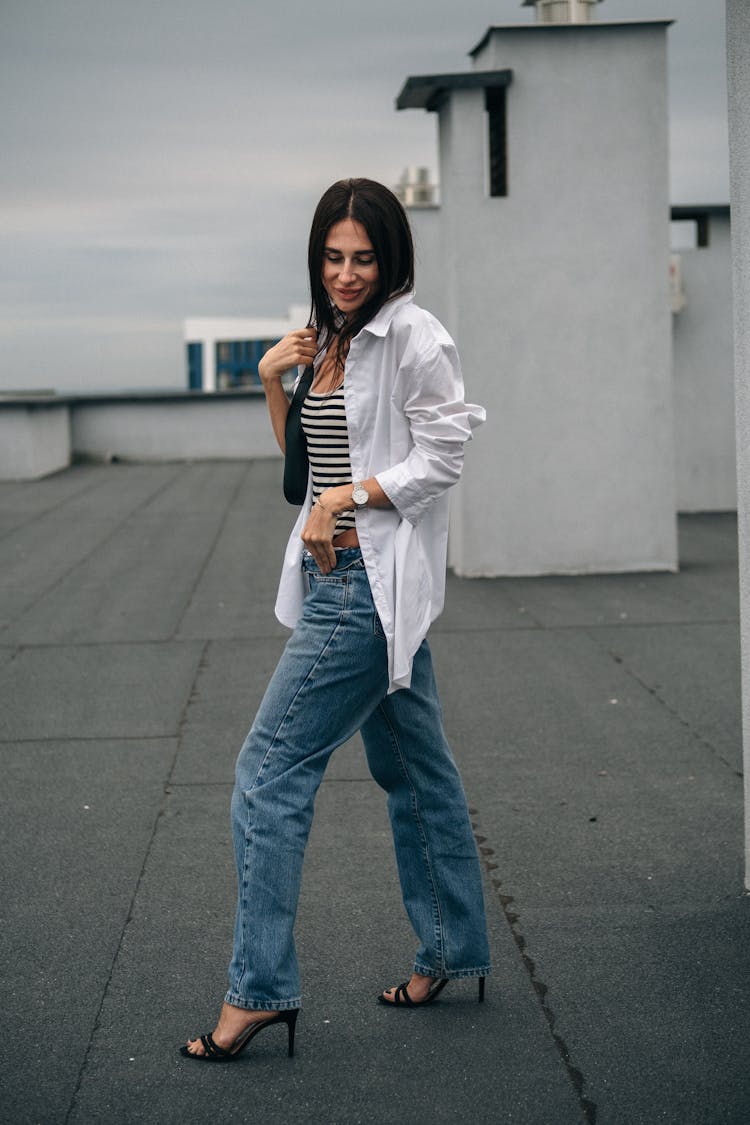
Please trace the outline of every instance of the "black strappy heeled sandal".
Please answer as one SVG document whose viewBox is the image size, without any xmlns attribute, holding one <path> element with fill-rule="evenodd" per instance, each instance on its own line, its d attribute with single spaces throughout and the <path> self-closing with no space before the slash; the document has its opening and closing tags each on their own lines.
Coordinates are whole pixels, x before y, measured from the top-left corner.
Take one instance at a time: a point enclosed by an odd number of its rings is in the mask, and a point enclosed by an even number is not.
<svg viewBox="0 0 750 1125">
<path fill-rule="evenodd" d="M 216 1044 L 211 1033 L 199 1037 L 203 1046 L 205 1054 L 193 1054 L 187 1045 L 180 1046 L 180 1054 L 184 1057 L 198 1061 L 217 1062 L 230 1062 L 236 1059 L 255 1035 L 268 1026 L 280 1023 L 286 1023 L 288 1031 L 288 1056 L 293 1058 L 295 1030 L 299 1009 L 283 1010 L 271 1017 L 253 1022 L 238 1036 L 229 1048 L 223 1048 Z M 198 1041 L 194 1039 L 190 1043 Z"/>
<path fill-rule="evenodd" d="M 431 985 L 424 999 L 420 1001 L 415 1001 L 409 996 L 407 986 L 409 982 L 404 982 L 396 987 L 392 999 L 387 998 L 384 993 L 379 994 L 378 1001 L 387 1006 L 394 1007 L 417 1008 L 429 1003 L 434 1000 L 448 983 L 448 978 L 439 978 Z M 485 977 L 480 977 L 478 981 L 478 1002 L 484 1002 L 485 984 Z"/>
</svg>

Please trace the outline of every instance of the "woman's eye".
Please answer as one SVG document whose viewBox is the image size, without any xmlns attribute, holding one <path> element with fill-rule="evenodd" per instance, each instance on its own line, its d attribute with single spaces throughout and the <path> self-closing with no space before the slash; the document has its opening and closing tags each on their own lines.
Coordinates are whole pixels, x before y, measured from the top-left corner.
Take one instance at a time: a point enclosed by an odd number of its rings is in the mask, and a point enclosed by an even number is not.
<svg viewBox="0 0 750 1125">
<path fill-rule="evenodd" d="M 363 257 L 356 255 L 353 260 L 356 265 L 363 266 L 371 266 L 375 264 L 376 260 L 374 255 Z M 325 260 L 333 264 L 341 264 L 344 260 L 342 255 L 332 252 L 325 252 Z"/>
</svg>

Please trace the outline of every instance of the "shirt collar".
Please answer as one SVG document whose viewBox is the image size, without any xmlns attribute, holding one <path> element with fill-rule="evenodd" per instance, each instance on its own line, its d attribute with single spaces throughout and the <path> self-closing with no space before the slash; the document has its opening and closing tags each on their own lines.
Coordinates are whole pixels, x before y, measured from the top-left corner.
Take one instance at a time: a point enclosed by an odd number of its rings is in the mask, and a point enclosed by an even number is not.
<svg viewBox="0 0 750 1125">
<path fill-rule="evenodd" d="M 383 337 L 387 334 L 392 320 L 398 309 L 413 301 L 415 291 L 411 290 L 399 296 L 389 299 L 372 319 L 366 324 L 362 330 Z"/>
</svg>

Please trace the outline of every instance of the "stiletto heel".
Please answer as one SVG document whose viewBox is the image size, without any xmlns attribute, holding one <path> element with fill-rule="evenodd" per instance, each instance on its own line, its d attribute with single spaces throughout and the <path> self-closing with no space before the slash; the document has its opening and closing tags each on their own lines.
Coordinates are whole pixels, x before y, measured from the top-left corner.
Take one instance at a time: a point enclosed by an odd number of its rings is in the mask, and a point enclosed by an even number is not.
<svg viewBox="0 0 750 1125">
<path fill-rule="evenodd" d="M 288 1017 L 286 1021 L 288 1029 L 288 1057 L 293 1057 L 294 1053 L 295 1028 L 299 1009 L 294 1009 L 287 1013 Z"/>
<path fill-rule="evenodd" d="M 252 1022 L 235 1040 L 229 1048 L 223 1048 L 216 1044 L 211 1033 L 199 1037 L 204 1049 L 204 1054 L 193 1054 L 185 1044 L 180 1048 L 180 1054 L 184 1057 L 200 1061 L 217 1062 L 231 1062 L 238 1058 L 253 1037 L 265 1028 L 273 1024 L 286 1023 L 288 1033 L 288 1056 L 293 1058 L 296 1022 L 300 1009 L 289 1009 L 277 1013 L 272 1017 Z"/>
<path fill-rule="evenodd" d="M 478 1002 L 483 1002 L 485 997 L 485 977 L 480 977 L 478 983 Z"/>
</svg>

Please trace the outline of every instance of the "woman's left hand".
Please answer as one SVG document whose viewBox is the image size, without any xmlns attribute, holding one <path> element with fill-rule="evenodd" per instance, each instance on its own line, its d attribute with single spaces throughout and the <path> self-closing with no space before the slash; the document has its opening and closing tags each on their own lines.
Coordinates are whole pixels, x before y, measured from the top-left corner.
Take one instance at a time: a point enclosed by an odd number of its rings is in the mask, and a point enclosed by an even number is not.
<svg viewBox="0 0 750 1125">
<path fill-rule="evenodd" d="M 333 536 L 338 516 L 338 512 L 331 510 L 326 502 L 325 493 L 321 497 L 322 503 L 318 502 L 314 503 L 307 521 L 301 533 L 301 538 L 305 547 L 314 558 L 322 574 L 328 574 L 336 565 L 336 555 L 332 543 Z"/>
<path fill-rule="evenodd" d="M 352 499 L 352 484 L 328 487 L 321 493 L 317 502 L 313 504 L 310 514 L 301 534 L 304 545 L 314 558 L 322 574 L 328 574 L 335 567 L 337 559 L 332 541 L 338 517 L 341 513 L 354 510 L 355 506 Z M 385 509 L 394 506 L 374 476 L 361 482 L 369 496 L 367 507 Z"/>
</svg>

